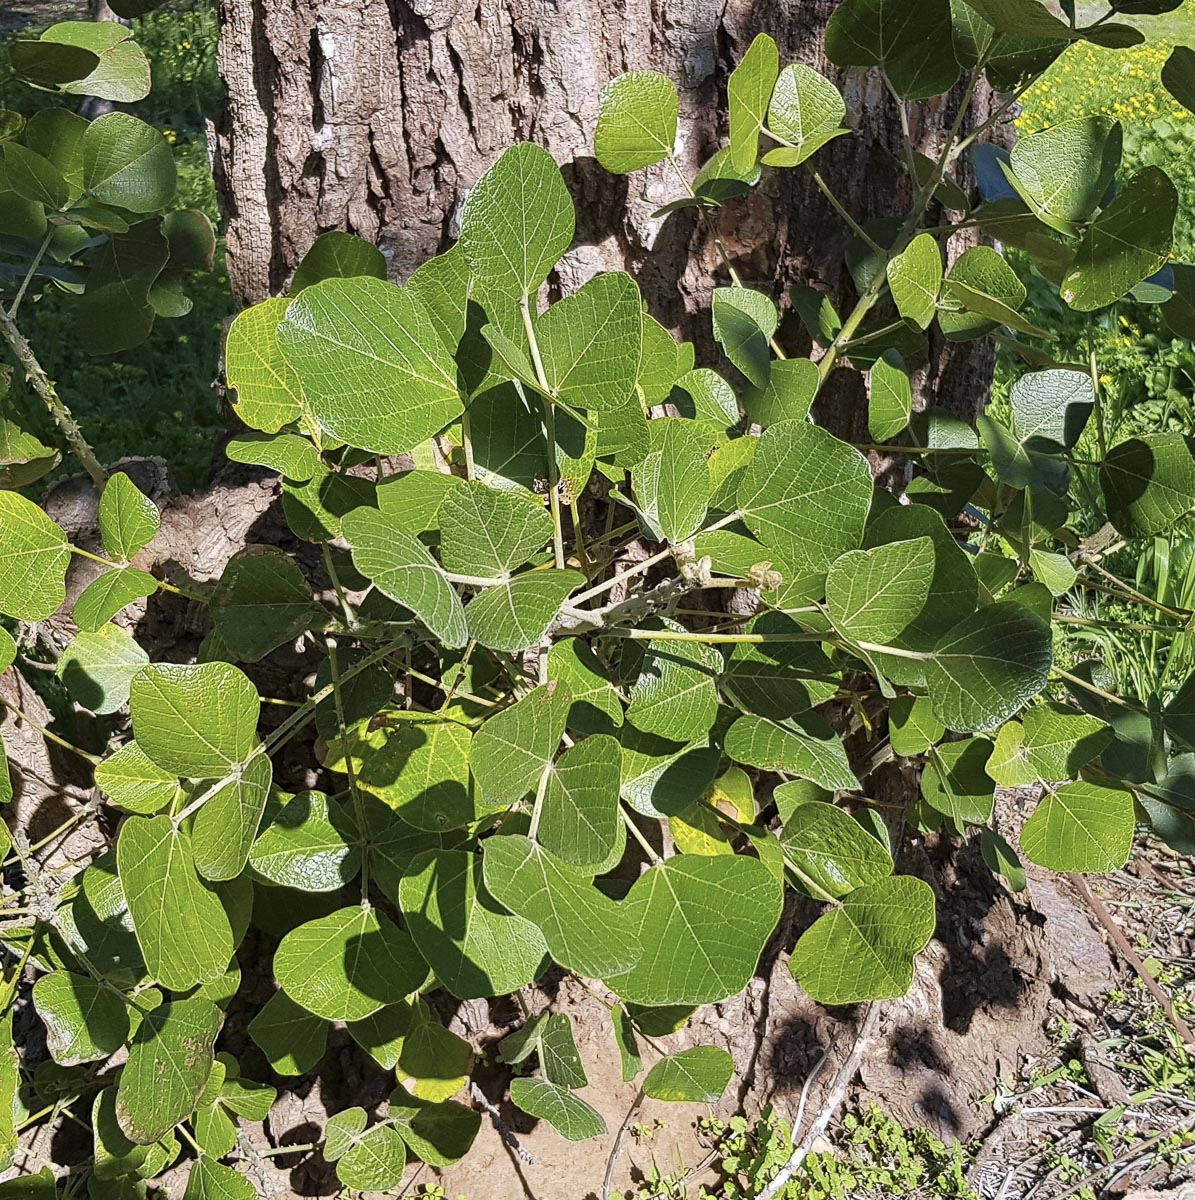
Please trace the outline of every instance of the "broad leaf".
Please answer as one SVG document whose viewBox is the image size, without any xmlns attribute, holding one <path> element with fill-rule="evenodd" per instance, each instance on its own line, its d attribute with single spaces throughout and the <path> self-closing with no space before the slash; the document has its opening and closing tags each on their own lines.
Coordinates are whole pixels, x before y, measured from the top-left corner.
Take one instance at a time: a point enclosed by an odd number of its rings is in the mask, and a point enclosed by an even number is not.
<svg viewBox="0 0 1195 1200">
<path fill-rule="evenodd" d="M 892 874 L 893 860 L 889 852 L 850 815 L 831 803 L 818 801 L 799 805 L 786 817 L 780 840 L 787 861 L 818 890 L 836 899 L 847 895 L 857 889 Z"/>
<path fill-rule="evenodd" d="M 842 554 L 861 545 L 873 488 L 870 469 L 862 454 L 821 429 L 805 422 L 787 421 L 772 426 L 761 435 L 758 448 L 739 485 L 738 499 L 745 523 L 764 545 L 776 551 L 791 568 L 804 574 L 821 574 Z"/>
<path fill-rule="evenodd" d="M 576 867 L 597 870 L 607 863 L 619 844 L 620 819 L 619 815 L 620 753 L 617 741 L 609 735 L 599 734 L 584 739 L 568 750 L 552 765 L 543 798 L 538 840 L 547 850 L 563 861 Z"/>
<path fill-rule="evenodd" d="M 121 828 L 116 849 L 117 868 L 132 922 L 150 976 L 174 992 L 218 979 L 226 970 L 235 948 L 229 919 L 218 895 L 201 881 L 196 872 L 190 835 L 174 826 L 167 816 L 129 818 Z"/>
<path fill-rule="evenodd" d="M 1063 279 L 1060 291 L 1063 299 L 1075 310 L 1087 312 L 1102 308 L 1128 293 L 1133 287 L 1159 270 L 1170 257 L 1179 193 L 1167 174 L 1158 167 L 1147 167 L 1132 175 L 1108 206 L 1090 223 L 1078 248 L 1072 268 Z"/>
<path fill-rule="evenodd" d="M 178 777 L 154 764 L 135 741 L 130 741 L 99 764 L 95 771 L 95 783 L 112 801 L 128 812 L 150 814 L 158 812 L 174 799 L 179 785 Z"/>
<path fill-rule="evenodd" d="M 177 180 L 176 170 L 170 145 L 159 131 L 130 115 L 122 112 L 114 112 L 97 118 L 88 125 L 82 137 L 83 182 L 86 192 L 96 201 L 135 213 L 152 213 L 166 206 L 174 196 Z"/>
<path fill-rule="evenodd" d="M 554 757 L 563 735 L 571 698 L 567 685 L 559 682 L 551 682 L 532 691 L 509 708 L 490 717 L 474 735 L 472 751 L 472 769 L 487 806 L 498 808 L 515 803 L 536 787 L 545 769 Z"/>
<path fill-rule="evenodd" d="M 128 701 L 131 682 L 150 660 L 148 655 L 125 628 L 114 625 L 105 625 L 95 632 L 80 632 L 60 656 L 56 672 L 76 702 L 99 716 L 118 712 Z"/>
<path fill-rule="evenodd" d="M 934 562 L 934 545 L 927 536 L 906 541 L 897 541 L 868 550 L 850 551 L 832 564 L 826 580 L 826 603 L 828 615 L 838 630 L 853 640 L 886 643 L 899 634 L 919 615 L 928 597 Z"/>
<path fill-rule="evenodd" d="M 713 295 L 712 316 L 714 336 L 722 346 L 728 359 L 758 388 L 766 387 L 769 381 L 770 361 L 769 341 L 778 326 L 778 314 L 774 302 L 761 292 L 736 286 L 716 288 Z"/>
<path fill-rule="evenodd" d="M 326 279 L 366 276 L 384 280 L 387 274 L 385 257 L 377 247 L 357 236 L 338 230 L 330 230 L 317 236 L 296 270 L 288 294 L 292 297 L 314 284 Z"/>
<path fill-rule="evenodd" d="M 440 557 L 445 569 L 455 573 L 484 577 L 504 574 L 526 563 L 552 539 L 552 521 L 542 499 L 526 492 L 494 489 L 479 483 L 468 483 L 449 492 L 439 509 L 438 520 L 442 528 Z"/>
<path fill-rule="evenodd" d="M 768 112 L 768 107 L 779 72 L 779 53 L 775 42 L 769 35 L 760 33 L 756 36 L 728 81 L 727 96 L 730 132 L 730 153 L 735 170 L 743 174 L 755 166 L 759 133 Z"/>
<path fill-rule="evenodd" d="M 574 205 L 555 162 L 547 151 L 526 141 L 507 149 L 471 190 L 461 218 L 461 244 L 483 293 L 515 300 L 535 293 L 572 241 L 575 223 Z"/>
<path fill-rule="evenodd" d="M 301 419 L 305 411 L 302 384 L 298 374 L 283 354 L 278 342 L 278 329 L 285 316 L 289 301 L 284 298 L 269 298 L 240 312 L 229 327 L 225 349 L 225 372 L 228 384 L 235 392 L 234 407 L 239 417 L 250 427 L 270 433 L 277 433 L 285 426 Z"/>
<path fill-rule="evenodd" d="M 25 621 L 40 621 L 52 615 L 62 604 L 65 597 L 65 576 L 70 557 L 69 543 L 61 528 L 36 505 L 15 492 L 0 489 L 0 613 Z"/>
<path fill-rule="evenodd" d="M 356 447 L 380 453 L 404 453 L 431 437 L 460 415 L 463 407 L 457 387 L 455 365 L 422 304 L 406 290 L 374 278 L 360 277 L 348 279 L 327 279 L 306 289 L 288 305 L 277 335 L 279 348 L 299 378 L 313 416 L 326 431 Z"/>
<path fill-rule="evenodd" d="M 160 516 L 156 505 L 140 491 L 126 473 L 118 472 L 109 477 L 100 500 L 98 512 L 99 529 L 106 549 L 112 558 L 121 562 L 127 562 L 155 537 L 160 525 Z"/>
<path fill-rule="evenodd" d="M 504 583 L 487 588 L 472 600 L 465 611 L 469 636 L 487 648 L 512 654 L 540 644 L 570 594 L 587 581 L 579 571 L 549 569 L 528 571 Z"/>
<path fill-rule="evenodd" d="M 1048 791 L 1023 827 L 1020 846 L 1031 861 L 1054 870 L 1085 873 L 1115 870 L 1123 866 L 1131 852 L 1134 827 L 1133 797 L 1129 791 L 1099 783 L 1081 781 Z"/>
<path fill-rule="evenodd" d="M 306 791 L 290 797 L 278 807 L 252 846 L 248 861 L 257 874 L 277 884 L 309 892 L 334 892 L 354 877 L 360 868 L 361 850 L 352 840 L 347 823 L 322 792 Z"/>
<path fill-rule="evenodd" d="M 807 779 L 829 790 L 858 790 L 859 782 L 850 768 L 843 742 L 823 718 L 815 713 L 808 713 L 780 724 L 754 715 L 740 716 L 726 734 L 726 753 L 735 761 L 764 770 L 781 771 Z"/>
<path fill-rule="evenodd" d="M 1195 505 L 1195 440 L 1173 431 L 1127 440 L 1110 450 L 1100 467 L 1099 478 L 1109 517 L 1120 533 L 1130 538 L 1166 533 Z"/>
<path fill-rule="evenodd" d="M 599 104 L 599 115 L 594 137 L 594 154 L 603 167 L 616 174 L 625 174 L 654 164 L 671 155 L 676 136 L 679 102 L 676 89 L 669 78 L 652 71 L 634 71 L 619 76 L 603 88 Z"/>
<path fill-rule="evenodd" d="M 130 1027 L 129 1012 L 125 1000 L 114 991 L 88 977 L 63 970 L 55 970 L 37 980 L 32 991 L 34 1005 L 46 1028 L 46 1042 L 52 1058 L 61 1066 L 71 1066 L 106 1058 L 117 1051 L 128 1039 Z"/>
<path fill-rule="evenodd" d="M 274 956 L 274 972 L 285 993 L 305 1009 L 325 1019 L 349 1021 L 362 1019 L 385 1005 L 399 1001 L 420 986 L 426 976 L 426 967 L 410 937 L 383 915 L 368 907 L 349 907 L 295 927 L 282 940 Z"/>
<path fill-rule="evenodd" d="M 450 1101 L 434 1103 L 411 1096 L 400 1086 L 390 1095 L 390 1114 L 401 1137 L 411 1152 L 422 1161 L 437 1167 L 450 1165 L 464 1156 L 475 1139 L 481 1123 L 480 1113 Z"/>
<path fill-rule="evenodd" d="M 804 64 L 794 64 L 784 68 L 777 78 L 768 109 L 768 131 L 792 145 L 764 155 L 765 163 L 786 167 L 799 165 L 830 139 L 846 131 L 841 128 L 846 116 L 845 103 L 837 88 L 823 76 Z"/>
<path fill-rule="evenodd" d="M 791 617 L 781 613 L 762 613 L 746 626 L 744 632 L 757 635 L 792 636 L 794 640 L 737 644 L 730 649 L 723 669 L 722 688 L 740 709 L 773 720 L 782 720 L 807 711 L 829 699 L 838 689 L 841 677 L 818 642 L 795 640 L 802 635 L 809 636 Z"/>
<path fill-rule="evenodd" d="M 653 1066 L 643 1082 L 643 1091 L 646 1096 L 660 1101 L 714 1105 L 720 1101 L 734 1071 L 734 1060 L 723 1048 L 711 1046 L 697 1046 L 662 1059 Z"/>
<path fill-rule="evenodd" d="M 546 1121 L 569 1141 L 582 1141 L 606 1135 L 606 1123 L 597 1110 L 565 1088 L 543 1079 L 515 1078 L 510 1085 L 511 1102 L 532 1116 Z"/>
<path fill-rule="evenodd" d="M 233 879 L 243 871 L 258 830 L 273 779 L 271 760 L 264 753 L 254 758 L 226 784 L 212 795 L 195 816 L 193 828 L 193 849 L 197 871 L 207 878 L 216 881 Z"/>
<path fill-rule="evenodd" d="M 970 732 L 995 728 L 1014 715 L 1045 687 L 1052 662 L 1052 636 L 1049 624 L 1030 609 L 1018 603 L 1001 603 L 981 609 L 944 634 L 926 665 L 926 677 L 933 710 L 949 729 Z"/>
<path fill-rule="evenodd" d="M 940 310 L 939 323 L 946 338 L 953 341 L 973 339 L 989 332 L 999 324 L 1018 321 L 1016 310 L 1024 303 L 1027 294 L 1026 289 L 1002 255 L 991 247 L 977 246 L 964 251 L 950 269 L 943 284 L 943 295 L 954 302 L 962 311 Z"/>
<path fill-rule="evenodd" d="M 437 562 L 415 536 L 401 528 L 394 518 L 364 507 L 349 513 L 342 522 L 344 535 L 352 547 L 354 564 L 361 573 L 372 580 L 384 594 L 413 611 L 443 645 L 454 648 L 464 646 L 468 639 L 464 611 L 457 596 Z"/>
<path fill-rule="evenodd" d="M 130 1045 L 128 1059 L 121 1072 L 116 1097 L 116 1114 L 121 1130 L 136 1144 L 155 1143 L 192 1112 L 211 1071 L 214 1043 L 220 1022 L 219 1010 L 209 1000 L 196 996 L 168 1001 L 144 1015 Z"/>
<path fill-rule="evenodd" d="M 1074 448 L 1094 408 L 1094 392 L 1090 374 L 1070 369 L 1049 369 L 1023 375 L 1012 387 L 1011 402 L 1017 437 L 1026 448 L 1047 453 L 1056 453 Z"/>
<path fill-rule="evenodd" d="M 716 678 L 722 665 L 721 659 L 716 650 L 698 643 L 661 639 L 647 642 L 638 676 L 630 687 L 626 719 L 639 730 L 678 742 L 692 741 L 706 734 L 714 724 L 718 709 Z"/>
<path fill-rule="evenodd" d="M 275 1072 L 282 1075 L 300 1075 L 309 1072 L 324 1054 L 328 1027 L 326 1022 L 298 1004 L 282 991 L 277 991 L 248 1024 L 248 1032 Z"/>
<path fill-rule="evenodd" d="M 105 572 L 90 583 L 76 599 L 72 615 L 77 626 L 85 632 L 95 632 L 119 612 L 137 600 L 153 595 L 158 589 L 157 580 L 146 572 L 131 566 Z"/>
<path fill-rule="evenodd" d="M 570 972 L 597 980 L 628 971 L 640 957 L 640 948 L 625 908 L 614 903 L 594 886 L 592 875 L 562 861 L 523 836 L 512 834 L 490 838 L 484 844 L 484 877 L 487 889 L 500 904 L 539 927 L 551 957 Z"/>
<path fill-rule="evenodd" d="M 902 997 L 913 979 L 914 957 L 928 942 L 934 931 L 936 916 L 933 890 L 923 881 L 910 876 L 894 876 L 862 887 L 848 895 L 841 905 L 824 914 L 800 937 L 789 961 L 792 974 L 814 1000 L 829 1005 Z"/>
<path fill-rule="evenodd" d="M 883 442 L 895 436 L 907 427 L 913 406 L 912 386 L 899 351 L 888 349 L 873 363 L 870 373 L 868 420 L 869 433 L 878 442 Z"/>
<path fill-rule="evenodd" d="M 913 239 L 905 250 L 891 259 L 886 268 L 888 281 L 893 300 L 901 316 L 921 329 L 927 329 L 935 313 L 943 279 L 942 253 L 934 237 L 926 232 Z"/>
<path fill-rule="evenodd" d="M 251 546 L 240 551 L 229 561 L 209 603 L 214 625 L 230 654 L 239 661 L 256 662 L 278 647 L 299 637 L 320 616 L 319 611 L 301 571 L 290 556 L 273 547 Z"/>
<path fill-rule="evenodd" d="M 482 885 L 482 858 L 470 852 L 446 850 L 419 856 L 401 882 L 398 894 L 403 915 L 417 946 L 444 988 L 459 999 L 504 995 L 528 984 L 538 977 L 548 949 L 537 927 L 528 920 L 503 912 Z"/>
<path fill-rule="evenodd" d="M 958 78 L 958 66 L 951 51 L 951 17 L 949 0 L 847 0 L 836 8 L 826 26 L 825 47 L 827 57 L 838 66 L 878 66 L 883 68 L 898 96 L 905 99 L 920 99 L 937 96 L 949 90 Z"/>
<path fill-rule="evenodd" d="M 991 744 L 982 738 L 971 738 L 961 741 L 948 742 L 930 750 L 928 763 L 921 779 L 921 794 L 929 806 L 949 817 L 960 832 L 966 824 L 984 824 L 991 820 L 994 800 L 994 781 L 988 770 L 989 759 L 993 752 Z"/>
<path fill-rule="evenodd" d="M 192 778 L 223 777 L 232 766 L 246 761 L 255 743 L 260 701 L 254 685 L 240 670 L 224 662 L 192 665 L 151 664 L 133 676 L 130 705 L 135 736 L 141 749 L 155 764 L 180 776 Z"/>
<path fill-rule="evenodd" d="M 632 886 L 623 905 L 643 947 L 643 956 L 629 973 L 605 981 L 624 1000 L 649 1006 L 713 1003 L 742 991 L 754 972 L 758 958 L 780 915 L 781 887 L 769 870 L 758 860 L 741 855 L 709 857 L 679 855 L 647 869 Z"/>
<path fill-rule="evenodd" d="M 1089 218 L 1102 201 L 1120 164 L 1122 137 L 1120 123 L 1104 115 L 1088 115 L 1054 125 L 1030 136 L 1018 138 L 1012 148 L 1010 162 L 1012 181 L 1041 221 L 1066 234 L 1075 234 L 1075 224 Z"/>
</svg>

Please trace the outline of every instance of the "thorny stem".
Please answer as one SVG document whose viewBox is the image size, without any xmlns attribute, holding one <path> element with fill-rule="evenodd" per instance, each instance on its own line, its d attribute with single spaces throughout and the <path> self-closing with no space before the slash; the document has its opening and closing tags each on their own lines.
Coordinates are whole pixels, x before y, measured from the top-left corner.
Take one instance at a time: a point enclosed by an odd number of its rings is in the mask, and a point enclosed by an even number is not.
<svg viewBox="0 0 1195 1200">
<path fill-rule="evenodd" d="M 0 307 L 0 332 L 25 371 L 29 384 L 43 401 L 74 454 L 98 488 L 102 488 L 108 476 L 84 436 L 76 420 L 59 396 L 55 387 L 26 339 L 16 324 L 11 313 Z"/>
</svg>

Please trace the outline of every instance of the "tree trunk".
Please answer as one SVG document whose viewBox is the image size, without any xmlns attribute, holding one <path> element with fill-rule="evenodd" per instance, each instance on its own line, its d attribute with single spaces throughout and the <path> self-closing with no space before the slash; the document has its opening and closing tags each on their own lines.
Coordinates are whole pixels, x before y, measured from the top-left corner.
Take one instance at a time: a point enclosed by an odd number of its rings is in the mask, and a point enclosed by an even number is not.
<svg viewBox="0 0 1195 1200">
<path fill-rule="evenodd" d="M 566 292 L 599 270 L 629 270 L 638 279 L 654 315 L 698 344 L 699 356 L 709 358 L 708 300 L 720 268 L 701 224 L 691 209 L 658 219 L 651 214 L 680 191 L 666 164 L 626 177 L 610 176 L 591 156 L 601 88 L 626 69 L 658 69 L 677 84 L 682 99 L 678 159 L 691 175 L 726 138 L 725 89 L 728 74 L 758 31 L 774 35 L 783 61 L 807 62 L 843 87 L 855 135 L 830 143 L 816 162 L 857 220 L 901 214 L 911 194 L 899 159 L 900 127 L 894 107 L 874 73 L 837 71 L 822 57 L 822 32 L 835 5 L 827 0 L 765 4 L 750 0 L 696 0 L 664 10 L 643 0 L 567 0 L 481 0 L 473 6 L 446 0 L 221 0 L 221 69 L 230 95 L 218 145 L 232 287 L 243 304 L 280 292 L 318 232 L 345 229 L 380 245 L 397 280 L 451 242 L 467 191 L 504 148 L 521 139 L 543 144 L 560 163 L 577 204 L 577 240 L 557 273 Z M 808 281 L 840 297 L 847 232 L 804 170 L 768 172 L 761 187 L 715 214 L 736 265 L 747 283 L 769 292 L 786 308 L 790 285 Z M 971 417 L 990 379 L 991 353 L 984 342 L 942 353 L 936 346 L 917 380 L 920 407 L 930 401 Z M 912 133 L 917 146 L 932 153 L 955 115 L 959 95 L 912 107 Z M 858 376 L 839 371 L 829 395 L 842 434 L 864 441 L 863 404 L 838 402 L 863 388 Z M 790 312 L 779 338 L 792 352 L 807 353 L 809 343 Z M 980 86 L 972 115 L 980 121 L 990 112 L 991 94 Z"/>
</svg>

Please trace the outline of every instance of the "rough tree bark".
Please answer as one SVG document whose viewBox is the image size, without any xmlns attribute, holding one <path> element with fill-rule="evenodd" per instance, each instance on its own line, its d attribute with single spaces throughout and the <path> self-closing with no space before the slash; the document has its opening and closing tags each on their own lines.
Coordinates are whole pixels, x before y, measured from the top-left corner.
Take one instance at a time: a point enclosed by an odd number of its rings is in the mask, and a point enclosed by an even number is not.
<svg viewBox="0 0 1195 1200">
<path fill-rule="evenodd" d="M 232 285 L 242 303 L 278 293 L 318 232 L 345 229 L 380 245 L 397 280 L 449 243 L 468 190 L 503 149 L 522 138 L 544 145 L 562 166 L 579 209 L 576 243 L 559 270 L 559 284 L 568 291 L 598 270 L 629 269 L 639 281 L 654 314 L 708 352 L 708 292 L 720 271 L 712 248 L 692 210 L 657 219 L 651 213 L 678 194 L 678 183 L 666 165 L 625 178 L 610 176 L 592 158 L 592 138 L 603 84 L 624 70 L 655 68 L 676 82 L 681 96 L 679 160 L 691 174 L 725 139 L 725 87 L 728 74 L 758 31 L 774 35 L 784 61 L 805 61 L 843 86 L 857 136 L 832 142 L 817 162 L 849 210 L 860 220 L 899 213 L 910 192 L 897 156 L 901 128 L 875 73 L 839 72 L 821 56 L 822 31 L 835 4 L 827 0 L 693 0 L 683 5 L 595 0 L 482 0 L 467 6 L 456 0 L 221 0 L 221 67 L 230 99 L 217 139 Z M 771 172 L 762 186 L 718 215 L 738 272 L 785 304 L 790 284 L 810 281 L 836 295 L 841 289 L 846 231 L 804 171 Z M 990 378 L 991 352 L 979 345 L 933 355 L 917 383 L 922 399 L 972 416 Z M 913 137 L 922 150 L 933 151 L 954 115 L 958 92 L 944 101 L 912 106 Z M 832 394 L 838 431 L 864 441 L 863 405 L 838 402 L 861 393 L 861 381 L 839 371 Z M 794 352 L 808 351 L 791 313 L 779 336 Z M 989 113 L 991 94 L 981 85 L 973 109 L 979 121 Z"/>
</svg>

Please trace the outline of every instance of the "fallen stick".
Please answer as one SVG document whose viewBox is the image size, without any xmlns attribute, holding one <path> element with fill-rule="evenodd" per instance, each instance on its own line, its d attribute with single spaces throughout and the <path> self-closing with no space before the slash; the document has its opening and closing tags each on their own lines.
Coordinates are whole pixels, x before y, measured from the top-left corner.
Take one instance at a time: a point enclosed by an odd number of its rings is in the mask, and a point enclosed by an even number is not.
<svg viewBox="0 0 1195 1200">
<path fill-rule="evenodd" d="M 759 1195 L 758 1200 L 773 1200 L 801 1167 L 813 1144 L 824 1132 L 843 1101 L 861 1063 L 864 1054 L 877 1028 L 882 1009 L 879 1003 L 873 1002 L 868 1008 L 860 1027 L 852 1050 L 836 1073 L 825 1102 L 802 1139 L 779 1172 Z"/>
</svg>

